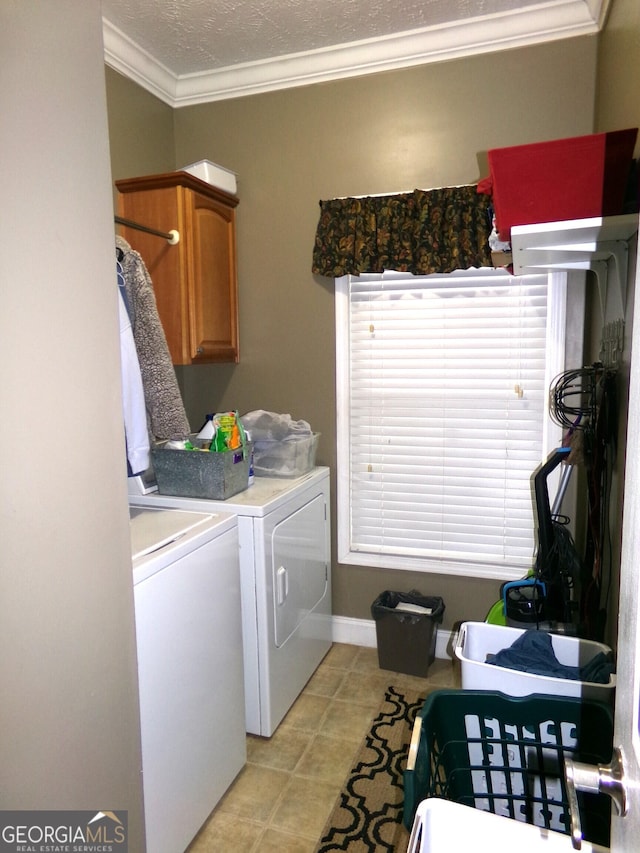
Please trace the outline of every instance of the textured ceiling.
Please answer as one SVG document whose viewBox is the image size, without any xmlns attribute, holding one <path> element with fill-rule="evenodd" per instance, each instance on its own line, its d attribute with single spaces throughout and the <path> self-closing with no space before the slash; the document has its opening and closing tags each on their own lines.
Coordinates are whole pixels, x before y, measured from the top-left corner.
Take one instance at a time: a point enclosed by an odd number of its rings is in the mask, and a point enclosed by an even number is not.
<svg viewBox="0 0 640 853">
<path fill-rule="evenodd" d="M 539 3 L 522 0 L 155 0 L 102 0 L 107 62 L 171 101 L 182 102 L 228 97 L 275 88 L 413 64 L 481 50 L 496 49 L 598 31 L 610 0 L 548 0 Z M 194 77 L 200 82 L 193 88 Z"/>
<path fill-rule="evenodd" d="M 388 36 L 395 33 L 440 25 L 473 17 L 510 11 L 529 4 L 515 0 L 214 0 L 126 0 L 103 0 L 103 16 L 174 72 L 181 75 L 325 48 L 335 45 Z"/>
</svg>

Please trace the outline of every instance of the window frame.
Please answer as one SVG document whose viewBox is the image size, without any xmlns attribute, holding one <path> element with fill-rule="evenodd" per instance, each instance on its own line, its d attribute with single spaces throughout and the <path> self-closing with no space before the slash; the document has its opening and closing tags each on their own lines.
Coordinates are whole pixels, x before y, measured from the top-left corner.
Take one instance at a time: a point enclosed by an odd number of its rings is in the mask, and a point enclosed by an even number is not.
<svg viewBox="0 0 640 853">
<path fill-rule="evenodd" d="M 350 478 L 349 463 L 350 452 L 349 441 L 350 431 L 349 360 L 350 352 L 349 329 L 349 282 L 352 276 L 346 275 L 335 280 L 336 364 L 337 510 L 337 558 L 339 564 L 450 575 L 507 581 L 521 578 L 530 566 L 503 566 L 413 556 L 384 554 L 368 551 L 353 550 L 351 546 Z M 545 387 L 549 387 L 554 378 L 566 368 L 567 348 L 576 332 L 571 326 L 575 324 L 568 310 L 568 275 L 564 272 L 552 272 L 547 275 L 552 298 L 548 303 L 546 349 L 550 355 L 545 364 Z M 561 429 L 549 419 L 547 401 L 542 425 L 542 462 L 551 451 L 562 442 Z M 384 277 L 396 279 L 410 274 L 387 272 L 368 275 L 369 279 L 378 281 Z M 559 477 L 558 470 L 549 478 L 549 494 L 554 493 Z M 535 559 L 531 553 L 531 567 Z"/>
</svg>

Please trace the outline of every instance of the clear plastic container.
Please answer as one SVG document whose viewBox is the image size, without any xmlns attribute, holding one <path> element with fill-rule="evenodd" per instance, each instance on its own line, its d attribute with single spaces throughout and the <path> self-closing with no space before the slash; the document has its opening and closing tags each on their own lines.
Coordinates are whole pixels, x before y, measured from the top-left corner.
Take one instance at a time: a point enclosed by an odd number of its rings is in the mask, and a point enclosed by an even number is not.
<svg viewBox="0 0 640 853">
<path fill-rule="evenodd" d="M 301 476 L 311 470 L 315 465 L 316 454 L 320 433 L 314 433 L 310 436 L 305 435 L 301 436 L 292 435 L 278 441 L 274 440 L 255 440 L 254 445 L 254 472 L 256 476 L 293 478 Z"/>
</svg>

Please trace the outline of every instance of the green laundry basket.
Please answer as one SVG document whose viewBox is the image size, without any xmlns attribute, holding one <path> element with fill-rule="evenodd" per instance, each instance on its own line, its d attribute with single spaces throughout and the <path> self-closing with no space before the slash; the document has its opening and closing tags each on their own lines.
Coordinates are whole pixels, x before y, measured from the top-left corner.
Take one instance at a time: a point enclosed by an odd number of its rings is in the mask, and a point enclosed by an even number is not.
<svg viewBox="0 0 640 853">
<path fill-rule="evenodd" d="M 438 797 L 570 835 L 570 819 L 564 775 L 564 755 L 589 764 L 608 763 L 612 756 L 613 724 L 611 708 L 603 703 L 572 698 L 536 694 L 525 697 L 511 697 L 494 691 L 440 690 L 430 694 L 416 719 L 404 781 L 404 824 L 410 830 L 419 801 L 429 797 Z M 577 793 L 585 839 L 605 846 L 609 845 L 610 799 L 607 795 Z"/>
</svg>

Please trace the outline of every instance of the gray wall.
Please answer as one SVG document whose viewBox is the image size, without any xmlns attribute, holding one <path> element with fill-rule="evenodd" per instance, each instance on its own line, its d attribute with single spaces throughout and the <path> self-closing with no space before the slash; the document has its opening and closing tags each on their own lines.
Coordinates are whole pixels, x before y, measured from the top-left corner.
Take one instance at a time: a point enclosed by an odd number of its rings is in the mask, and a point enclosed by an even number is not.
<svg viewBox="0 0 640 853">
<path fill-rule="evenodd" d="M 175 167 L 208 158 L 238 172 L 238 261 L 240 296 L 240 364 L 236 366 L 201 366 L 177 369 L 192 426 L 199 426 L 205 412 L 217 409 L 268 409 L 307 419 L 321 433 L 318 460 L 335 470 L 335 346 L 333 281 L 311 275 L 311 254 L 321 198 L 369 194 L 474 182 L 487 173 L 486 152 L 489 148 L 593 131 L 596 82 L 597 39 L 588 37 L 536 47 L 174 110 Z M 498 582 L 333 565 L 334 611 L 343 616 L 370 618 L 370 604 L 382 589 L 417 589 L 445 598 L 447 627 L 462 619 L 483 619 L 500 592 Z M 109 112 L 126 111 L 121 94 L 109 85 Z M 157 143 L 149 132 L 150 158 L 145 173 L 155 169 Z M 130 163 L 113 160 L 114 175 L 125 176 Z"/>
<path fill-rule="evenodd" d="M 117 300 L 100 3 L 96 0 L 59 0 L 55 4 L 29 0 L 7 0 L 0 10 L 0 52 L 3 60 L 0 111 L 5 132 L 0 139 L 0 183 L 2 187 L 2 288 L 0 381 L 4 436 L 0 450 L 0 654 L 1 714 L 0 805 L 1 809 L 128 810 L 131 851 L 144 850 L 139 722 L 132 583 L 120 380 Z"/>
<path fill-rule="evenodd" d="M 601 132 L 619 128 L 640 126 L 640 100 L 638 93 L 640 82 L 640 5 L 634 0 L 613 0 L 605 29 L 599 41 L 596 113 L 596 131 Z M 636 157 L 640 151 L 640 143 L 636 148 Z"/>
<path fill-rule="evenodd" d="M 105 70 L 109 105 L 108 118 L 110 154 L 114 179 L 125 177 L 172 171 L 175 167 L 175 145 L 173 125 L 174 112 L 170 107 L 107 66 Z M 115 199 L 117 192 L 114 185 L 113 190 Z"/>
</svg>

